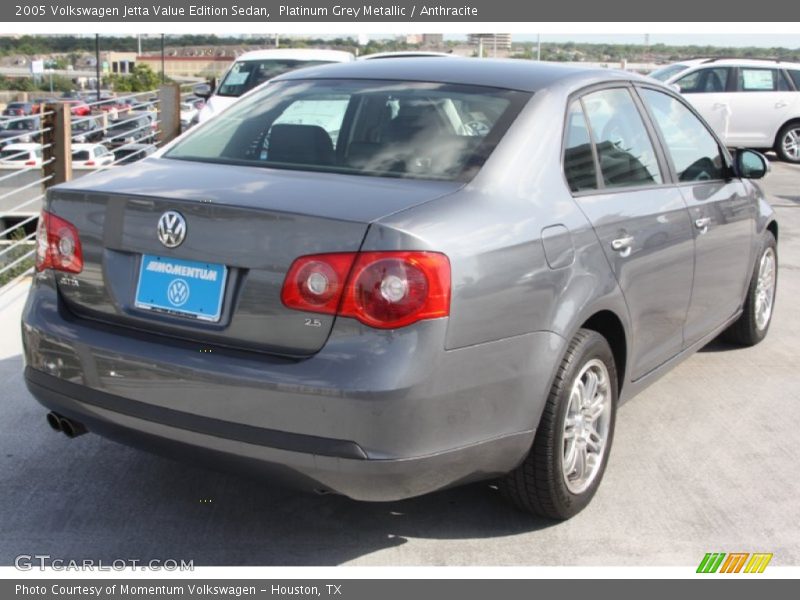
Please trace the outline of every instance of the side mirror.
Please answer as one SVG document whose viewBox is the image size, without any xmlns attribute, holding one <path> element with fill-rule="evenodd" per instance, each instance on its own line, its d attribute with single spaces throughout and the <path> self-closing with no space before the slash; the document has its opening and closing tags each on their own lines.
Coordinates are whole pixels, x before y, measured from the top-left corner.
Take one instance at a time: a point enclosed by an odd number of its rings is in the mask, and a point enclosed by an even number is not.
<svg viewBox="0 0 800 600">
<path fill-rule="evenodd" d="M 739 149 L 736 154 L 736 168 L 739 177 L 747 179 L 759 179 L 764 177 L 770 170 L 770 164 L 767 158 L 762 154 L 756 151 L 747 149 Z"/>
<path fill-rule="evenodd" d="M 681 87 L 680 85 L 676 83 L 671 83 L 673 84 L 669 84 L 669 87 L 676 92 L 680 93 L 681 91 Z"/>
<path fill-rule="evenodd" d="M 203 83 L 193 86 L 193 94 L 206 100 L 211 96 L 213 91 L 211 87 L 208 83 Z"/>
</svg>

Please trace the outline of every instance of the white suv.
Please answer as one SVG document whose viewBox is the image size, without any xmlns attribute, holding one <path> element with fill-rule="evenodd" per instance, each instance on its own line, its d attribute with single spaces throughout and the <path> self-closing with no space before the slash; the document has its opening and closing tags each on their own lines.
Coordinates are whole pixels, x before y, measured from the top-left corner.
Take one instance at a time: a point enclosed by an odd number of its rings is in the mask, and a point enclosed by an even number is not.
<svg viewBox="0 0 800 600">
<path fill-rule="evenodd" d="M 741 59 L 712 59 L 688 60 L 666 66 L 653 72 L 650 76 L 677 87 L 715 130 L 727 146 L 774 150 L 782 160 L 800 164 L 800 64 L 771 60 Z"/>
</svg>

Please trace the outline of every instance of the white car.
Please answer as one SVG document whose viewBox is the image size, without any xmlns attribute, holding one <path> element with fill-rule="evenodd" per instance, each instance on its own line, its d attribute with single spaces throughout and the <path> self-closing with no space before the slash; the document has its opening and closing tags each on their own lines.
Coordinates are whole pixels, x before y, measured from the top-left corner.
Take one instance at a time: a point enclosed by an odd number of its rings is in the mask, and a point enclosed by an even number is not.
<svg viewBox="0 0 800 600">
<path fill-rule="evenodd" d="M 180 103 L 180 115 L 181 129 L 184 130 L 190 127 L 194 118 L 198 115 L 198 110 L 193 104 L 185 102 Z"/>
<path fill-rule="evenodd" d="M 355 60 L 355 56 L 349 52 L 330 50 L 302 49 L 274 49 L 249 52 L 239 56 L 221 79 L 219 84 L 215 90 L 209 90 L 207 84 L 201 84 L 195 88 L 195 95 L 209 98 L 198 114 L 198 121 L 202 122 L 217 114 L 235 102 L 240 96 L 280 74 L 297 69 L 331 63 L 349 62 Z"/>
<path fill-rule="evenodd" d="M 112 164 L 114 161 L 114 154 L 101 144 L 72 144 L 72 165 L 73 169 L 94 169 Z"/>
<path fill-rule="evenodd" d="M 669 65 L 652 72 L 650 76 L 676 87 L 715 130 L 728 147 L 745 147 L 763 150 L 774 150 L 782 160 L 800 164 L 800 64 L 773 60 L 739 59 L 694 59 Z"/>
<path fill-rule="evenodd" d="M 35 143 L 18 143 L 16 144 L 8 144 L 0 150 L 0 169 L 19 169 L 42 166 L 42 148 L 41 144 Z"/>
</svg>

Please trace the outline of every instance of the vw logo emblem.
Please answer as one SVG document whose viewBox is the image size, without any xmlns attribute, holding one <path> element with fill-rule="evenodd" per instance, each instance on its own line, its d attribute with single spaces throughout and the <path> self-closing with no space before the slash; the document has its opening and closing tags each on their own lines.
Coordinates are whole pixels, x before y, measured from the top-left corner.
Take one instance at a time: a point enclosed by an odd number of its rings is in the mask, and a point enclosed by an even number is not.
<svg viewBox="0 0 800 600">
<path fill-rule="evenodd" d="M 190 288 L 186 281 L 182 279 L 174 279 L 169 285 L 167 292 L 167 296 L 169 301 L 173 306 L 178 307 L 182 306 L 188 301 L 190 293 Z"/>
<path fill-rule="evenodd" d="M 181 214 L 175 211 L 167 211 L 161 215 L 158 222 L 157 231 L 159 240 L 165 247 L 172 248 L 176 248 L 184 241 L 187 232 L 187 228 L 185 220 Z"/>
</svg>

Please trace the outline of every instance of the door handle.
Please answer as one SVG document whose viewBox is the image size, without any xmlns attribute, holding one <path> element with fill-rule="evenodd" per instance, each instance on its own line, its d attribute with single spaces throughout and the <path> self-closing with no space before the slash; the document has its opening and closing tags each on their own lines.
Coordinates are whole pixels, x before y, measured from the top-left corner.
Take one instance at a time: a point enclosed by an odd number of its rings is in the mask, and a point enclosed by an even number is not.
<svg viewBox="0 0 800 600">
<path fill-rule="evenodd" d="M 611 246 L 613 250 L 619 252 L 622 257 L 627 257 L 631 252 L 632 246 L 634 241 L 634 237 L 627 234 L 626 236 L 615 239 L 611 241 Z"/>
<path fill-rule="evenodd" d="M 701 234 L 703 234 L 707 232 L 709 224 L 711 223 L 711 218 L 707 217 L 702 217 L 704 218 L 699 218 L 695 220 L 694 224 Z"/>
<path fill-rule="evenodd" d="M 715 103 L 712 105 L 712 109 L 722 109 L 727 107 L 727 104 L 723 103 Z"/>
<path fill-rule="evenodd" d="M 774 107 L 779 109 L 788 106 L 788 103 L 784 101 L 777 101 Z"/>
</svg>

